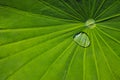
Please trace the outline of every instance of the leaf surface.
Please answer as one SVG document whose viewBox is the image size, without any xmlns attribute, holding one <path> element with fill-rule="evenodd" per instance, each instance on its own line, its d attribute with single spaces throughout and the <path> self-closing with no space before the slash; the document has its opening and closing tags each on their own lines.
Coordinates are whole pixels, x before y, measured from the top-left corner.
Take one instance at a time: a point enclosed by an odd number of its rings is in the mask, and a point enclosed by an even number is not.
<svg viewBox="0 0 120 80">
<path fill-rule="evenodd" d="M 120 4 L 120 0 L 0 0 L 0 80 L 120 80 L 120 10 L 119 6 Z M 74 41 L 74 36 L 78 33 L 82 32 L 86 33 L 83 39 L 90 43 L 89 47 L 82 47 Z M 87 20 L 91 19 L 95 19 L 95 23 L 89 24 L 88 21 L 89 26 L 94 24 L 94 28 L 89 28 L 86 24 Z M 82 42 L 79 44 L 83 44 Z"/>
</svg>

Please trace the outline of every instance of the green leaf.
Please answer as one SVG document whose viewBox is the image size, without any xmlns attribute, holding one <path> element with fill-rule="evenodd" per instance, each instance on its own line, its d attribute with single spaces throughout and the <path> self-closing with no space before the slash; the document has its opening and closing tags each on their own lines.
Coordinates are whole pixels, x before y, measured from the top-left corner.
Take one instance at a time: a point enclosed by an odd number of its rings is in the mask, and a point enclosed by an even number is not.
<svg viewBox="0 0 120 80">
<path fill-rule="evenodd" d="M 119 4 L 120 6 L 120 0 L 0 0 L 0 80 L 120 80 L 120 9 Z"/>
</svg>

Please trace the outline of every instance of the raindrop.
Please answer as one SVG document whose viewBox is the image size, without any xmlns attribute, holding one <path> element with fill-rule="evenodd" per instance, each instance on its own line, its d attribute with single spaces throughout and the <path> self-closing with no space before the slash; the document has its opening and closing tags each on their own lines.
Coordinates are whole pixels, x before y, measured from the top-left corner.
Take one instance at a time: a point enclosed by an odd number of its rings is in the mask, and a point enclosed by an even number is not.
<svg viewBox="0 0 120 80">
<path fill-rule="evenodd" d="M 79 45 L 85 48 L 89 46 L 90 46 L 90 40 L 87 34 L 88 33 L 82 32 L 79 33 L 74 36 L 74 41 Z"/>
<path fill-rule="evenodd" d="M 96 27 L 96 23 L 94 19 L 91 19 L 87 20 L 85 24 L 88 28 L 92 29 Z"/>
</svg>

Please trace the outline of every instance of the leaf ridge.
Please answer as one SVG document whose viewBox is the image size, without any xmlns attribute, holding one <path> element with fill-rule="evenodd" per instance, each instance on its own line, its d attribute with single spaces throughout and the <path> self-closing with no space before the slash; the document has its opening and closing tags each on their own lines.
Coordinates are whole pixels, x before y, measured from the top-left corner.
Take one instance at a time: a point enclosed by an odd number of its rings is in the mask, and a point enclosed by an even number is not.
<svg viewBox="0 0 120 80">
<path fill-rule="evenodd" d="M 116 80 L 114 76 L 113 72 L 109 64 L 108 59 L 107 59 L 103 50 L 97 38 L 96 38 L 98 45 L 104 58 L 108 68 L 113 77 L 114 80 Z M 100 34 L 96 31 L 97 35 L 103 40 L 103 39 Z"/>
<path fill-rule="evenodd" d="M 56 63 L 57 60 L 64 55 L 65 52 L 69 49 L 70 49 L 71 46 L 73 46 L 73 42 L 70 44 L 69 45 L 57 58 L 48 68 L 44 73 L 45 74 L 41 75 L 43 76 L 38 79 L 41 80 L 45 77 L 49 70 L 51 66 L 55 63 Z"/>
</svg>

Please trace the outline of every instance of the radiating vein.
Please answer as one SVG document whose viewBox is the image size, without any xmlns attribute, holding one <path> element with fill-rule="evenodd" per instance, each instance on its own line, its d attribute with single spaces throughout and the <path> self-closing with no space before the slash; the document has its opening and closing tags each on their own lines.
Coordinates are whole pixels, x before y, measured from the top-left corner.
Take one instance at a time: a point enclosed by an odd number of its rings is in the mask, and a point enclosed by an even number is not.
<svg viewBox="0 0 120 80">
<path fill-rule="evenodd" d="M 83 80 L 86 80 L 86 49 L 85 47 L 84 51 L 83 55 L 84 53 L 83 60 Z"/>
<path fill-rule="evenodd" d="M 117 54 L 116 56 L 116 53 L 110 46 L 104 39 L 102 39 L 105 44 L 108 48 L 116 57 L 116 58 L 120 60 L 120 58 Z"/>
<path fill-rule="evenodd" d="M 86 13 L 85 11 L 80 5 L 77 1 L 78 0 L 74 0 L 74 4 L 80 9 L 78 9 L 79 11 L 79 15 L 80 13 L 82 17 L 83 16 L 85 18 L 87 14 Z M 69 1 L 72 3 L 73 3 L 71 0 Z M 83 13 L 83 14 L 82 15 L 82 13 Z"/>
<path fill-rule="evenodd" d="M 76 20 L 72 20 L 60 18 L 55 17 L 42 14 L 41 14 L 30 12 L 23 10 L 17 8 L 11 7 L 4 5 L 1 6 L 1 3 L 0 6 L 1 7 L 17 12 L 15 13 L 21 12 L 18 14 L 23 15 L 30 16 L 35 16 L 39 18 L 44 17 L 50 19 L 48 18 L 53 19 L 55 19 L 60 20 L 67 21 L 80 22 Z M 21 13 L 22 14 L 20 14 L 20 13 Z"/>
<path fill-rule="evenodd" d="M 42 78 L 41 76 L 39 80 L 41 80 L 45 77 L 49 70 L 51 66 L 57 62 L 58 59 L 59 61 L 59 57 L 60 59 L 63 55 L 64 57 L 65 52 L 70 49 L 70 47 L 74 46 L 73 45 L 73 41 L 71 44 L 69 44 L 67 48 L 58 56 L 54 62 L 52 62 L 52 63 L 44 73 L 42 76 Z"/>
<path fill-rule="evenodd" d="M 101 45 L 100 44 L 100 43 L 97 38 L 96 36 L 95 36 L 99 47 L 104 58 L 106 63 L 109 70 L 112 75 L 112 76 L 114 79 L 115 80 L 116 80 L 114 76 L 113 72 L 110 66 L 107 58 L 106 57 Z M 102 39 L 102 42 L 104 40 L 100 34 L 96 31 L 97 35 Z"/>
<path fill-rule="evenodd" d="M 27 64 L 33 61 L 40 56 L 46 53 L 47 52 L 48 52 L 52 49 L 59 45 L 68 39 L 68 38 L 64 40 L 55 46 L 51 47 L 47 50 L 42 53 L 43 54 L 38 54 L 27 61 L 21 66 L 13 72 L 13 73 L 6 77 L 6 80 L 7 80 L 13 75 L 19 71 L 21 70 L 21 68 L 25 67 Z"/>
<path fill-rule="evenodd" d="M 59 36 L 52 36 L 51 34 L 52 38 L 47 40 L 47 39 L 39 43 L 29 47 L 23 50 L 18 50 L 20 51 L 15 53 L 15 54 L 7 56 L 3 58 L 2 59 L 2 60 L 8 58 L 6 57 L 12 56 L 18 53 L 20 53 L 24 51 L 28 50 L 34 47 L 44 43 L 55 39 L 62 38 L 63 35 L 64 37 L 65 35 L 64 40 L 66 36 L 67 37 L 70 37 L 72 34 L 72 32 L 71 32 L 64 34 L 65 33 L 61 34 L 62 36 L 61 36 L 57 35 Z M 44 34 L 43 37 L 45 36 Z M 46 35 L 46 37 L 47 37 L 47 36 Z"/>
<path fill-rule="evenodd" d="M 90 0 L 88 0 L 88 12 L 89 16 L 87 17 L 92 18 L 90 16 L 92 9 L 91 5 L 92 6 L 92 4 L 90 2 Z"/>
<path fill-rule="evenodd" d="M 95 19 L 97 14 L 99 10 L 100 12 L 100 10 L 104 4 L 106 0 L 103 0 L 95 13 L 94 15 Z"/>
<path fill-rule="evenodd" d="M 85 13 L 87 18 L 88 18 L 88 14 L 89 15 L 87 11 L 88 11 L 87 7 L 86 6 L 86 1 L 84 0 L 82 0 L 82 4 L 80 5 L 84 5 L 83 6 L 82 10 L 83 9 Z M 87 6 L 88 6 L 88 5 L 87 4 Z"/>
<path fill-rule="evenodd" d="M 82 23 L 78 22 L 80 23 L 73 23 L 61 24 L 53 26 L 46 26 L 34 27 L 36 26 L 32 27 L 24 27 L 20 28 L 22 27 L 18 28 L 1 28 L 0 31 L 1 32 L 16 31 L 28 31 L 32 30 L 32 31 L 36 30 L 47 29 L 54 29 L 54 28 L 62 30 L 61 28 L 64 28 L 66 25 L 68 28 L 68 25 L 70 29 L 72 25 L 73 26 L 79 26 L 80 24 L 84 24 Z"/>
<path fill-rule="evenodd" d="M 103 22 L 107 20 L 114 19 L 112 18 L 120 17 L 120 16 L 119 12 L 118 14 L 115 14 L 115 15 L 104 18 L 96 20 L 96 22 Z"/>
<path fill-rule="evenodd" d="M 76 10 L 63 0 L 59 0 L 62 2 L 69 8 L 78 15 L 83 19 L 85 18 L 79 14 Z"/>
<path fill-rule="evenodd" d="M 116 31 L 119 31 L 120 33 L 120 29 L 119 28 L 115 28 L 106 26 L 99 24 L 100 26 L 101 27 L 109 29 Z"/>
<path fill-rule="evenodd" d="M 76 30 L 80 28 L 80 26 L 76 26 L 69 28 L 59 31 L 50 33 L 49 36 L 50 34 L 52 35 L 56 34 L 55 35 L 57 34 L 57 36 L 62 35 L 66 33 L 68 33 L 72 31 Z M 6 45 L 14 43 L 23 41 L 24 40 L 28 40 L 32 38 L 39 37 L 39 34 L 38 36 L 34 36 L 26 39 L 24 39 L 17 41 L 11 42 L 3 45 L 3 46 Z M 47 33 L 46 35 L 48 35 Z M 58 33 L 59 33 L 59 34 L 58 35 Z M 44 35 L 43 34 L 43 36 L 44 36 Z"/>
<path fill-rule="evenodd" d="M 69 73 L 70 72 L 73 61 L 77 53 L 78 46 L 76 46 L 71 59 L 69 63 L 67 71 L 65 75 L 64 74 L 64 79 L 62 80 L 66 80 Z"/>
<path fill-rule="evenodd" d="M 117 0 L 109 6 L 107 6 L 109 7 L 104 10 L 105 11 L 101 11 L 103 12 L 99 14 L 95 19 L 97 19 L 98 18 L 106 12 L 115 5 L 117 4 L 115 3 L 119 3 L 117 1 L 119 0 Z"/>
<path fill-rule="evenodd" d="M 90 17 L 93 17 L 94 12 L 95 8 L 95 5 L 97 1 L 95 0 L 93 2 L 93 3 L 90 15 Z"/>
<path fill-rule="evenodd" d="M 91 33 L 92 39 L 91 37 L 92 41 L 91 39 L 92 43 L 92 50 L 95 63 L 97 75 L 98 76 L 98 80 L 100 80 L 100 76 L 98 66 L 97 58 L 96 57 L 95 49 L 94 38 L 93 40 L 94 36 L 93 38 L 94 35 L 95 37 L 94 32 Z"/>
<path fill-rule="evenodd" d="M 120 41 L 115 38 L 111 36 L 107 33 L 101 30 L 97 27 L 96 29 L 103 33 L 104 34 L 109 38 L 115 41 L 119 44 L 120 44 Z"/>
<path fill-rule="evenodd" d="M 63 13 L 72 17 L 76 19 L 77 20 L 81 20 L 75 16 L 72 15 L 64 11 L 63 10 L 56 7 L 42 0 L 43 1 L 39 1 L 46 5 L 50 5 L 47 7 L 51 7 L 49 8 L 59 11 L 60 13 L 63 12 Z"/>
</svg>

